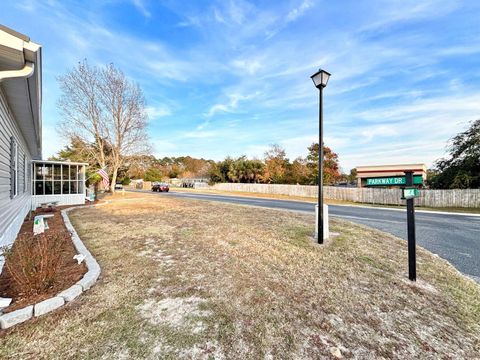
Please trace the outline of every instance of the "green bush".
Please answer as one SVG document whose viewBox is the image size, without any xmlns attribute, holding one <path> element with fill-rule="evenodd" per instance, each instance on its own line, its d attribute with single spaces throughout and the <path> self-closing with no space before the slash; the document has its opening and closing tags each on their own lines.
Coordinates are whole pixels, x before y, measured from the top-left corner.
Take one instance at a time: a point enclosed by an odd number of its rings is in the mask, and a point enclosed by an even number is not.
<svg viewBox="0 0 480 360">
<path fill-rule="evenodd" d="M 122 180 L 122 185 L 129 185 L 131 182 L 131 180 L 129 176 L 125 176 Z"/>
</svg>

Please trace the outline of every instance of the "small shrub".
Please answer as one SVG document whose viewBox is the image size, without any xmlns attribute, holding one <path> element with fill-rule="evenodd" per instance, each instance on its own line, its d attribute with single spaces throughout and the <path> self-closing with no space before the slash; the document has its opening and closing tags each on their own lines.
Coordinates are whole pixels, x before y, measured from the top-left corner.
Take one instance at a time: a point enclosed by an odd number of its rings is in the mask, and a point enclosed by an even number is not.
<svg viewBox="0 0 480 360">
<path fill-rule="evenodd" d="M 55 280 L 55 276 L 61 264 L 62 252 L 62 248 L 64 244 L 69 239 L 69 235 L 66 231 L 58 232 L 49 231 L 51 232 L 40 234 L 35 236 L 30 233 L 20 234 L 14 244 L 13 247 L 4 251 L 5 261 L 5 268 L 13 280 L 16 286 L 23 294 L 28 295 L 39 294 L 53 286 Z"/>
</svg>

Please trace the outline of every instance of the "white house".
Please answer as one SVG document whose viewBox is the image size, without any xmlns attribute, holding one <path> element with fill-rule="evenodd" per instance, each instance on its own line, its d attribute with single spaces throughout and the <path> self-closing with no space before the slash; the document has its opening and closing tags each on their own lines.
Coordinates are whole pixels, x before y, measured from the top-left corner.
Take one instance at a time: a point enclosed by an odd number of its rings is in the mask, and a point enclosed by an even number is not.
<svg viewBox="0 0 480 360">
<path fill-rule="evenodd" d="M 42 120 L 41 115 L 42 93 L 42 57 L 41 46 L 33 42 L 26 36 L 4 26 L 0 25 L 0 247 L 12 245 L 28 212 L 44 202 L 57 201 L 61 204 L 83 204 L 85 200 L 85 164 L 81 163 L 42 161 Z M 3 263 L 0 257 L 0 272 Z"/>
</svg>

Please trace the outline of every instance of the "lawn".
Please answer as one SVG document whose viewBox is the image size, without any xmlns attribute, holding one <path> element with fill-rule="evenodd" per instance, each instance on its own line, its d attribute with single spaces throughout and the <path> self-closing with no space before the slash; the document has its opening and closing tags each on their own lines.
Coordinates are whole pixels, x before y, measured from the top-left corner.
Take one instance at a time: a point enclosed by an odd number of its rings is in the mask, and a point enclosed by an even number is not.
<svg viewBox="0 0 480 360">
<path fill-rule="evenodd" d="M 333 220 L 331 230 L 340 234 L 321 248 L 312 242 L 313 215 L 143 194 L 116 196 L 110 204 L 93 208 L 75 210 L 70 216 L 79 234 L 102 267 L 102 278 L 93 288 L 59 311 L 5 331 L 0 338 L 0 357 L 15 359 L 133 358 L 168 359 L 225 359 L 374 358 L 478 358 L 480 354 L 480 287 L 460 274 L 446 262 L 421 249 L 418 253 L 418 282 L 413 284 L 406 280 L 407 255 L 405 242 L 392 236 L 344 221 Z"/>
</svg>

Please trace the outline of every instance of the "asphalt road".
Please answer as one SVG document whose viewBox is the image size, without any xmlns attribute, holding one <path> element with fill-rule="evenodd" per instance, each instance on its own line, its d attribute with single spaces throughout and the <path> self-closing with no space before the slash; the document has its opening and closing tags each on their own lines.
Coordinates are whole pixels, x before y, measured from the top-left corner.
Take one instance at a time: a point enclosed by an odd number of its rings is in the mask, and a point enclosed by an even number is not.
<svg viewBox="0 0 480 360">
<path fill-rule="evenodd" d="M 461 214 L 431 213 L 416 211 L 416 232 L 417 244 L 447 260 L 459 270 L 480 282 L 480 217 Z M 406 218 L 406 211 L 395 209 L 373 208 L 354 206 L 329 205 L 329 216 L 339 217 L 350 221 L 368 226 L 390 233 L 400 238 L 407 239 Z M 225 202 L 227 203 L 265 207 L 270 208 L 314 213 L 315 204 L 305 202 L 229 196 L 172 191 L 168 193 L 155 193 L 161 196 L 171 196 L 194 199 Z"/>
</svg>

